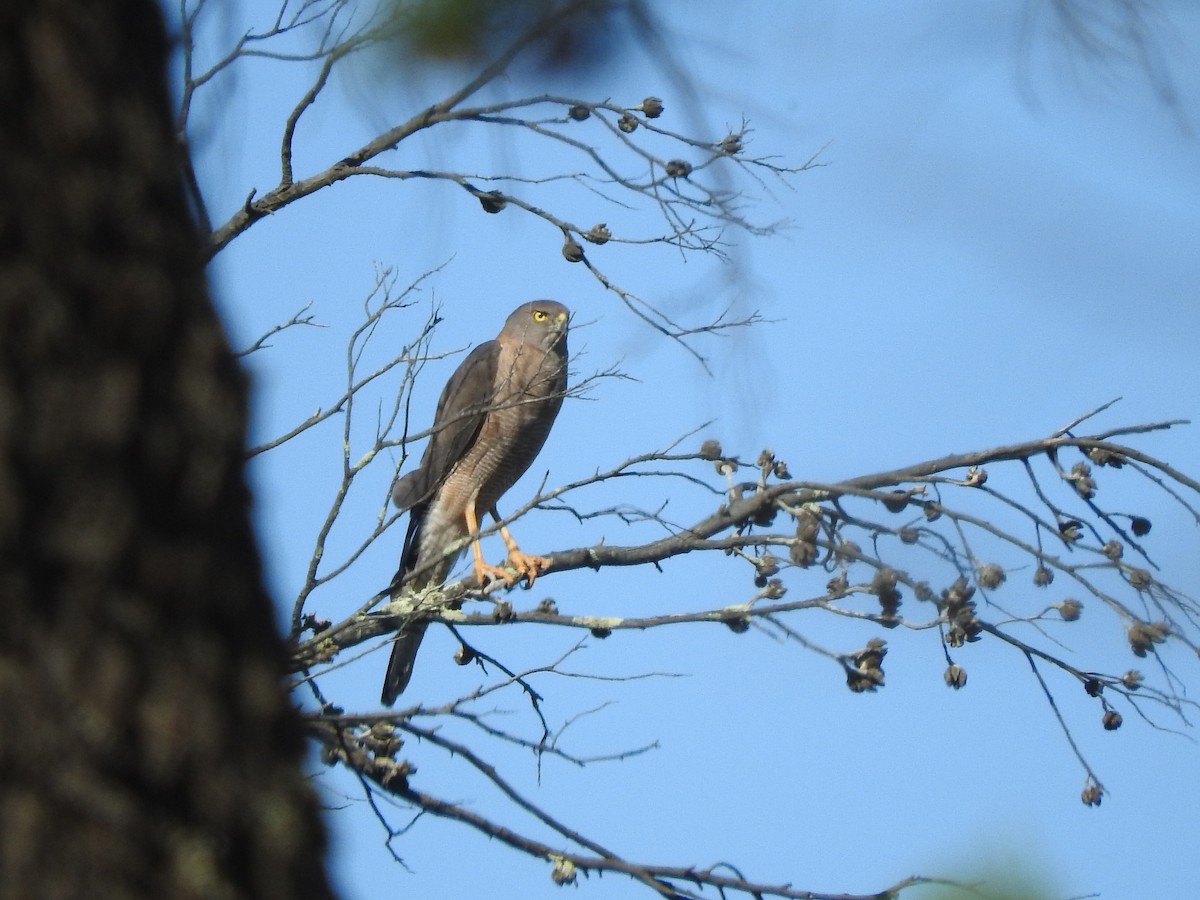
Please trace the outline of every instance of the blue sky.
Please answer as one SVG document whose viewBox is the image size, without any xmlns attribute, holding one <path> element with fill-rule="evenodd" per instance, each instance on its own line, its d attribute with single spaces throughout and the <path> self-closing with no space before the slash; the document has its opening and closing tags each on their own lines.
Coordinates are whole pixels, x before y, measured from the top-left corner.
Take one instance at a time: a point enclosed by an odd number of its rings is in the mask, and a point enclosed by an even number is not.
<svg viewBox="0 0 1200 900">
<path fill-rule="evenodd" d="M 583 270 L 561 260 L 558 234 L 527 215 L 486 216 L 463 190 L 442 184 L 351 179 L 258 223 L 214 261 L 211 281 L 237 347 L 307 304 L 326 328 L 287 331 L 254 357 L 255 441 L 272 438 L 337 396 L 345 377 L 345 342 L 381 265 L 405 285 L 437 265 L 413 308 L 391 320 L 377 353 L 396 352 L 437 302 L 445 307 L 432 349 L 449 353 L 494 336 L 509 309 L 532 297 L 555 297 L 576 311 L 575 368 L 580 377 L 617 364 L 631 379 L 599 381 L 586 400 L 567 403 L 541 458 L 501 504 L 508 511 L 531 496 L 543 474 L 558 484 L 668 444 L 699 426 L 745 459 L 770 445 L 799 478 L 831 480 L 1048 434 L 1085 412 L 1120 396 L 1099 427 L 1193 417 L 1200 413 L 1200 11 L 1188 3 L 1161 3 L 1152 38 L 1178 96 L 1170 106 L 1144 70 L 1117 59 L 1087 60 L 1063 43 L 1050 15 L 1029 16 L 1023 3 L 879 3 L 698 3 L 670 23 L 672 53 L 693 83 L 695 101 L 642 54 L 564 81 L 500 83 L 486 99 L 549 92 L 634 103 L 650 93 L 665 99 L 664 126 L 716 137 L 748 117 L 753 151 L 796 166 L 819 151 L 823 166 L 784 182 L 743 180 L 752 219 L 789 222 L 777 237 L 737 239 L 731 262 L 611 243 L 588 254 L 625 286 L 684 316 L 757 309 L 769 323 L 702 344 L 714 374 L 640 325 Z M 1052 897 L 1195 897 L 1200 756 L 1193 738 L 1153 729 L 1128 710 L 1120 732 L 1103 732 L 1098 707 L 1073 685 L 1050 679 L 1074 735 L 1110 792 L 1098 810 L 1078 802 L 1084 777 L 1022 657 L 981 641 L 960 654 L 971 680 L 961 693 L 947 690 L 935 634 L 888 634 L 887 686 L 876 695 L 851 695 L 829 661 L 760 633 L 694 626 L 590 640 L 569 667 L 599 675 L 682 674 L 633 682 L 549 680 L 546 714 L 559 724 L 611 702 L 568 728 L 573 751 L 594 756 L 658 741 L 655 752 L 582 768 L 490 749 L 506 776 L 570 825 L 636 860 L 704 866 L 725 859 L 755 879 L 827 891 L 876 891 L 913 872 L 955 877 L 1015 868 L 1042 878 Z M 351 780 L 321 769 L 331 806 L 334 874 L 344 896 L 560 897 L 545 868 L 445 823 L 423 820 L 396 844 L 407 870 L 388 859 L 380 830 Z M 215 221 L 276 182 L 279 127 L 308 82 L 300 66 L 257 61 L 211 87 L 194 120 L 202 177 Z M 340 429 L 328 426 L 254 462 L 260 531 L 273 592 L 288 609 L 339 476 Z M 650 571 L 570 573 L 512 598 L 525 606 L 551 595 L 566 612 L 646 613 L 738 603 L 753 593 L 745 570 L 694 554 Z M 322 168 L 455 85 L 454 73 L 398 72 L 379 63 L 348 69 L 304 119 L 297 138 L 299 172 Z M 405 147 L 396 165 L 505 171 L 577 165 L 510 136 L 462 130 Z M 1196 593 L 1196 526 L 1169 504 L 1106 474 L 1101 489 L 1156 523 L 1147 545 L 1176 587 Z M 518 523 L 518 538 L 533 552 L 635 540 L 654 532 L 539 510 Z M 1135 664 L 1116 621 L 1092 603 L 1079 623 L 1052 631 L 1075 664 L 1120 671 Z M 345 616 L 390 576 L 402 534 L 395 528 L 342 579 L 313 597 L 315 613 Z M 429 747 L 410 747 L 422 785 L 487 813 L 505 810 L 493 790 Z M 431 630 L 410 692 L 433 704 L 478 684 L 477 670 L 453 667 L 449 634 Z M 702 515 L 708 499 L 668 481 L 588 493 L 581 505 L 665 503 L 678 521 Z M 537 194 L 572 219 L 647 233 L 657 222 L 598 199 L 546 188 Z M 349 710 L 374 710 L 386 654 L 378 649 L 322 682 Z M 577 636 L 522 627 L 486 636 L 488 648 L 526 665 L 556 658 Z M 330 555 L 345 551 L 378 512 L 390 469 L 385 463 L 351 503 Z M 878 628 L 805 614 L 789 621 L 808 638 L 842 651 L 860 647 Z M 1193 474 L 1200 470 L 1200 432 L 1194 427 L 1146 436 L 1139 445 Z M 423 424 L 457 356 L 428 365 L 415 390 L 414 416 Z M 205 41 L 228 42 L 262 5 L 217 5 Z M 1015 572 L 999 598 L 1019 608 L 1060 598 L 1030 596 L 1029 573 Z M 645 893 L 611 876 L 582 885 L 588 896 L 615 898 Z M 514 696 L 502 721 L 529 729 L 529 716 Z M 801 597 L 828 577 L 811 572 L 787 583 Z M 1193 685 L 1197 660 L 1178 652 L 1169 661 Z"/>
</svg>

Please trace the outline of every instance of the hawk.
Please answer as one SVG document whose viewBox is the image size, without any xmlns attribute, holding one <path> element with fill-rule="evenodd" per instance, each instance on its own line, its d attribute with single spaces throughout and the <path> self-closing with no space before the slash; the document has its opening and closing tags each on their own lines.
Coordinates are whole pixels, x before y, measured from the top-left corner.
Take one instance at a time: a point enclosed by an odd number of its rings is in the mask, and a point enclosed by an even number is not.
<svg viewBox="0 0 1200 900">
<path fill-rule="evenodd" d="M 568 309 L 560 303 L 542 300 L 521 305 L 510 314 L 497 337 L 476 347 L 451 376 L 438 401 L 431 435 L 418 468 L 398 480 L 391 494 L 396 507 L 409 511 L 409 523 L 394 588 L 418 589 L 442 583 L 466 547 L 452 548 L 470 535 L 474 575 L 482 585 L 490 575 L 510 584 L 523 577 L 530 585 L 549 561 L 522 553 L 506 528 L 499 529 L 508 551 L 508 562 L 518 575 L 485 563 L 477 536 L 483 511 L 500 521 L 496 503 L 530 466 L 546 440 L 566 392 Z M 394 641 L 381 696 L 382 703 L 390 707 L 407 685 L 427 623 L 416 621 L 404 625 Z"/>
</svg>

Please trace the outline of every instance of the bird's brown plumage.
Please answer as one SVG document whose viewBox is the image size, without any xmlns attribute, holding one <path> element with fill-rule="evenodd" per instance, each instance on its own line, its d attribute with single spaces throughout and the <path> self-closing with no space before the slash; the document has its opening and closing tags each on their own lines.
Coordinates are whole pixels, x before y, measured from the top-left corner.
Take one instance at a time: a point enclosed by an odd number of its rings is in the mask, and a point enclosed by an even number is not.
<svg viewBox="0 0 1200 900">
<path fill-rule="evenodd" d="M 495 513 L 495 504 L 532 463 L 544 443 L 560 407 L 566 387 L 568 309 L 555 301 L 533 301 L 515 309 L 496 338 L 475 348 L 452 375 L 438 401 L 432 433 L 418 468 L 397 481 L 392 496 L 397 506 L 411 512 L 399 570 L 394 582 L 395 592 L 443 583 L 463 549 L 449 549 L 478 528 L 483 512 Z M 396 636 L 383 688 L 382 702 L 390 707 L 407 684 L 426 624 L 416 618 Z M 532 583 L 543 561 L 520 553 L 507 531 L 502 529 L 512 566 Z M 492 574 L 512 581 L 513 577 L 484 563 L 477 542 L 472 543 L 475 575 L 481 580 Z"/>
</svg>

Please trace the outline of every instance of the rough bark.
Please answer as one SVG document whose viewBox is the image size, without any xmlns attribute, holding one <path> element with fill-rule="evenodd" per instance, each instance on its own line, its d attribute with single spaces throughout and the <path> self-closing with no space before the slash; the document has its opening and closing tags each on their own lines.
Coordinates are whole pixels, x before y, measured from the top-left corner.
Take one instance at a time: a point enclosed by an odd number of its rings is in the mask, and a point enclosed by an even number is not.
<svg viewBox="0 0 1200 900">
<path fill-rule="evenodd" d="M 165 80 L 167 45 L 159 9 L 150 0 L 27 0 L 0 11 L 0 582 L 0 893 L 12 897 L 300 898 L 329 896 L 316 805 L 300 770 L 302 739 L 279 682 L 283 657 L 261 576 L 242 468 L 246 390 L 206 293 L 197 240 L 182 191 Z"/>
</svg>

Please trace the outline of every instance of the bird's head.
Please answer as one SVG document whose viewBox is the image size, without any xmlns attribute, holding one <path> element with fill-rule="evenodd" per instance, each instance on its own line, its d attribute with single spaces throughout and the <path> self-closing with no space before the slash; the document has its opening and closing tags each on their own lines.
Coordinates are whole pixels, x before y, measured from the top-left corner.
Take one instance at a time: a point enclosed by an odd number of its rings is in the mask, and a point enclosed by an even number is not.
<svg viewBox="0 0 1200 900">
<path fill-rule="evenodd" d="M 505 324 L 503 332 L 519 338 L 522 342 L 536 345 L 548 350 L 556 347 L 565 341 L 570 313 L 563 304 L 549 300 L 537 300 L 523 304 L 511 313 Z"/>
</svg>

